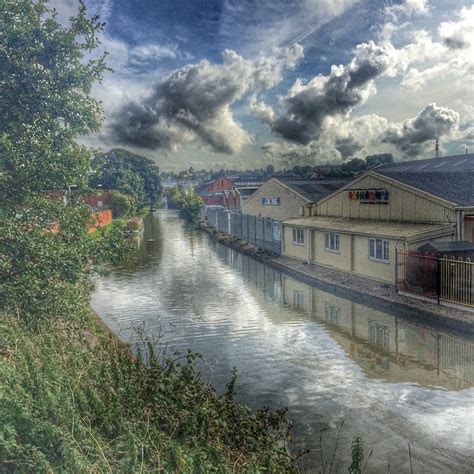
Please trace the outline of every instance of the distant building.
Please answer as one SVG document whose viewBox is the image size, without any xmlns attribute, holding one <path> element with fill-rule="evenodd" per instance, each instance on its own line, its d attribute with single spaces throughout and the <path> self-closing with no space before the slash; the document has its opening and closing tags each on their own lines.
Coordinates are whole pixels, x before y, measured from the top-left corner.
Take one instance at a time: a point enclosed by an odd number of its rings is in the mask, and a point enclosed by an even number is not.
<svg viewBox="0 0 474 474">
<path fill-rule="evenodd" d="M 111 202 L 110 195 L 109 191 L 104 191 L 91 194 L 83 196 L 83 202 L 89 206 L 92 211 L 99 211 L 107 209 L 110 209 Z"/>
<path fill-rule="evenodd" d="M 316 203 L 346 184 L 350 180 L 344 179 L 305 179 L 294 177 L 275 176 L 266 181 L 242 206 L 242 213 L 262 217 L 268 217 L 279 220 L 285 220 L 300 217 L 302 214 L 302 208 Z"/>
<path fill-rule="evenodd" d="M 283 253 L 288 256 L 391 283 L 396 282 L 396 251 L 414 251 L 426 243 L 464 240 L 474 242 L 474 154 L 383 165 L 366 172 L 315 204 L 306 208 L 305 217 L 283 222 Z"/>
<path fill-rule="evenodd" d="M 224 177 L 219 178 L 203 183 L 195 188 L 195 192 L 202 198 L 206 206 L 220 206 L 231 209 L 240 209 L 242 204 L 256 191 L 263 181 L 259 178 L 247 177 L 243 178 L 235 177 L 232 178 Z"/>
</svg>

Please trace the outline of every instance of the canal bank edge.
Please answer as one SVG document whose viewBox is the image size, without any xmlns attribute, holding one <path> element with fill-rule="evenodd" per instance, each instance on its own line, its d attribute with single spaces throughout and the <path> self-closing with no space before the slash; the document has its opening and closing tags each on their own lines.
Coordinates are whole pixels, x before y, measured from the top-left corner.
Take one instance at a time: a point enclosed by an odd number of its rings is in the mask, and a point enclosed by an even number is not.
<svg viewBox="0 0 474 474">
<path fill-rule="evenodd" d="M 197 220 L 196 226 L 224 245 L 269 265 L 285 274 L 298 280 L 344 298 L 350 299 L 357 303 L 363 304 L 392 314 L 401 317 L 439 328 L 445 327 L 465 337 L 474 339 L 474 314 L 463 310 L 441 306 L 428 302 L 413 299 L 397 294 L 394 286 L 377 281 L 355 275 L 349 275 L 334 269 L 315 264 L 308 265 L 304 262 L 288 257 L 278 257 L 254 245 L 216 230 L 204 220 Z"/>
</svg>

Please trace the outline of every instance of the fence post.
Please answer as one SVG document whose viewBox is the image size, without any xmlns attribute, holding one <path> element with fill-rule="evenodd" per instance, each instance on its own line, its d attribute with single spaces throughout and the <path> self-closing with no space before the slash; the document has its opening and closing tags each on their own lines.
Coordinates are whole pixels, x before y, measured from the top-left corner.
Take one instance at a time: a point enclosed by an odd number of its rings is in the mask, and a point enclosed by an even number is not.
<svg viewBox="0 0 474 474">
<path fill-rule="evenodd" d="M 442 283 L 441 272 L 440 257 L 438 253 L 437 257 L 436 262 L 437 260 L 437 302 L 439 306 L 441 303 L 441 285 Z"/>
</svg>

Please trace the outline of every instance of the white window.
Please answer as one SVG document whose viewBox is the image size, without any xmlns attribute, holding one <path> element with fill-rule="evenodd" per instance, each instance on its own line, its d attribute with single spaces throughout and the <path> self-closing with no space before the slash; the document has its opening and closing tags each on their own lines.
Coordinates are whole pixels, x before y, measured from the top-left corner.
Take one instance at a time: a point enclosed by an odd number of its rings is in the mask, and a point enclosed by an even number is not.
<svg viewBox="0 0 474 474">
<path fill-rule="evenodd" d="M 372 260 L 388 263 L 390 259 L 389 256 L 389 241 L 382 239 L 373 238 L 369 238 L 369 259 Z"/>
<path fill-rule="evenodd" d="M 293 228 L 293 244 L 300 245 L 304 245 L 304 229 L 300 228 Z"/>
<path fill-rule="evenodd" d="M 332 233 L 325 233 L 325 250 L 328 251 L 334 252 L 338 252 L 340 251 L 339 238 L 339 234 L 334 233 L 330 232 Z"/>
</svg>

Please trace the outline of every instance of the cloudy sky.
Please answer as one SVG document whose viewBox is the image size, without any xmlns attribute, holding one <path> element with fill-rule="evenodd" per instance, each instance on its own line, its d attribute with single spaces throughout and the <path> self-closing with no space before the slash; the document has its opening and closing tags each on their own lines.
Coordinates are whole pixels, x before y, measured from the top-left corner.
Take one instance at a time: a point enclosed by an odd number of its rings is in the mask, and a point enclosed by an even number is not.
<svg viewBox="0 0 474 474">
<path fill-rule="evenodd" d="M 109 52 L 108 63 L 114 69 L 93 92 L 103 103 L 105 121 L 101 134 L 87 138 L 87 143 L 105 149 L 120 146 L 152 158 L 164 169 L 237 167 L 252 168 L 272 164 L 277 168 L 305 164 L 332 163 L 376 153 L 391 152 L 399 159 L 427 158 L 434 155 L 435 138 L 439 137 L 442 154 L 457 154 L 474 149 L 474 5 L 465 0 L 85 0 L 90 12 L 101 16 L 106 25 L 102 38 L 102 48 Z M 75 10 L 77 0 L 52 0 L 62 19 Z"/>
</svg>

